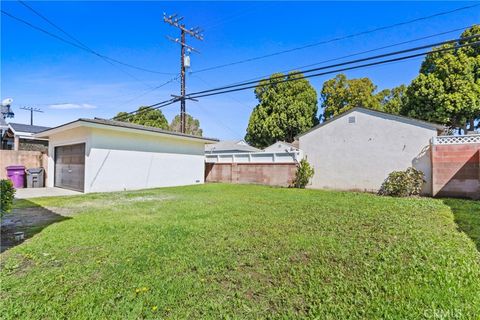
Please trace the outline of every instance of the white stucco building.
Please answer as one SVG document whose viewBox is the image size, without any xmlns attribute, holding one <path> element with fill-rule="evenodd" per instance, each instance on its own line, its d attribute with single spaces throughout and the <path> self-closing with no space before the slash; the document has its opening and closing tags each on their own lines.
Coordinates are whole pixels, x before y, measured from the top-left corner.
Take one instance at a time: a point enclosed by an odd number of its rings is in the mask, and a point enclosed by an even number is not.
<svg viewBox="0 0 480 320">
<path fill-rule="evenodd" d="M 92 192 L 115 191 L 196 184 L 204 183 L 204 173 L 205 167 L 204 150 L 205 144 L 217 142 L 219 140 L 166 131 L 161 129 L 121 122 L 101 119 L 81 119 L 38 133 L 36 137 L 49 139 L 49 150 L 47 187 L 60 187 L 85 192 Z"/>
<path fill-rule="evenodd" d="M 363 108 L 354 108 L 313 128 L 307 132 L 297 137 L 299 141 L 299 147 L 304 153 L 309 163 L 314 167 L 315 173 L 310 187 L 344 190 L 377 191 L 390 172 L 397 170 L 404 170 L 411 166 L 423 171 L 426 181 L 423 191 L 424 194 L 431 194 L 432 186 L 432 180 L 430 140 L 443 130 L 443 126 L 401 116 L 394 115 Z"/>
<path fill-rule="evenodd" d="M 249 145 L 245 140 L 241 139 L 242 140 L 226 140 L 220 141 L 216 143 L 205 145 L 205 154 L 223 154 L 240 153 L 257 152 L 261 150 Z"/>
<path fill-rule="evenodd" d="M 290 143 L 283 141 L 278 141 L 273 144 L 263 149 L 263 151 L 268 152 L 292 152 L 299 151 L 299 148 L 298 148 L 291 143 Z"/>
</svg>

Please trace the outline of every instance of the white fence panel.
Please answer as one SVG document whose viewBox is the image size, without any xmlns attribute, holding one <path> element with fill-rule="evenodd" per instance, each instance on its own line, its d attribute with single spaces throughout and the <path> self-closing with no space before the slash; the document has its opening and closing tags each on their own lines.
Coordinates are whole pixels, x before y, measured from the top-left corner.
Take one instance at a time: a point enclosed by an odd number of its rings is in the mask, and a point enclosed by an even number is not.
<svg viewBox="0 0 480 320">
<path fill-rule="evenodd" d="M 296 163 L 300 161 L 303 157 L 303 152 L 299 150 L 300 151 L 284 152 L 265 152 L 261 151 L 259 152 L 239 153 L 217 154 L 206 154 L 205 159 L 206 163 Z"/>
<path fill-rule="evenodd" d="M 432 143 L 435 145 L 440 145 L 459 144 L 480 143 L 480 134 L 472 134 L 472 135 L 450 136 L 440 136 L 432 138 Z"/>
</svg>

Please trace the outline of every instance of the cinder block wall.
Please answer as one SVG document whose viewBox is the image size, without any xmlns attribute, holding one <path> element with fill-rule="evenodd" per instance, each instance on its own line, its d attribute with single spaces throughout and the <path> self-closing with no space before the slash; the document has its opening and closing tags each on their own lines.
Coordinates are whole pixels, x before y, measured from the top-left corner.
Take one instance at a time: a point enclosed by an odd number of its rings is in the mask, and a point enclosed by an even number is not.
<svg viewBox="0 0 480 320">
<path fill-rule="evenodd" d="M 24 151 L 4 150 L 0 150 L 0 179 L 6 179 L 6 167 L 14 165 L 23 165 L 26 169 L 39 167 L 43 167 L 45 170 L 45 179 L 49 178 L 48 177 L 47 168 L 47 163 L 48 157 L 46 154 L 39 151 Z"/>
<path fill-rule="evenodd" d="M 296 164 L 292 163 L 206 163 L 205 170 L 205 182 L 221 182 L 247 184 L 257 184 L 287 187 L 291 185 L 296 173 Z"/>
<path fill-rule="evenodd" d="M 465 198 L 480 199 L 480 143 L 473 143 L 469 144 L 432 145 L 432 166 L 433 196 L 450 197 L 460 197 Z"/>
</svg>

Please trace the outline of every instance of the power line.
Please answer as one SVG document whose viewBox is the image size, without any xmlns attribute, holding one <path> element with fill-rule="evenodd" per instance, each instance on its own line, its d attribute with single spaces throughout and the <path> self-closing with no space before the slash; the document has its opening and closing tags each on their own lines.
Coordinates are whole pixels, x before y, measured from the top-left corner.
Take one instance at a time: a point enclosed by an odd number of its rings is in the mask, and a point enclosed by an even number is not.
<svg viewBox="0 0 480 320">
<path fill-rule="evenodd" d="M 311 78 L 325 75 L 329 74 L 342 72 L 352 70 L 388 63 L 410 59 L 426 55 L 432 53 L 438 53 L 447 51 L 454 50 L 464 47 L 476 45 L 480 45 L 480 41 L 476 41 L 478 42 L 469 43 L 448 48 L 444 48 L 428 52 L 424 52 L 407 56 L 400 57 L 381 61 L 379 61 L 361 65 L 343 68 L 325 72 L 313 74 L 296 78 L 291 78 L 289 77 L 283 80 L 272 83 L 259 84 L 245 87 L 237 88 L 221 91 L 212 92 L 203 94 L 187 94 L 187 98 L 196 99 L 204 97 L 234 92 L 250 89 L 258 87 L 262 87 L 286 82 L 295 81 L 306 78 Z"/>
<path fill-rule="evenodd" d="M 191 73 L 197 73 L 204 72 L 236 65 L 250 62 L 263 59 L 309 48 L 321 45 L 339 41 L 356 37 L 401 26 L 445 15 L 469 9 L 480 6 L 480 4 L 473 4 L 475 5 L 466 6 L 447 11 L 441 12 L 431 15 L 410 20 L 376 28 L 352 34 L 344 36 L 309 44 L 302 46 L 284 50 L 271 53 L 260 56 L 245 59 L 233 62 L 228 63 L 205 68 L 196 71 Z"/>
<path fill-rule="evenodd" d="M 326 63 L 340 60 L 356 56 L 381 50 L 398 46 L 415 42 L 435 37 L 452 33 L 464 30 L 472 26 L 467 26 L 450 30 L 417 38 L 396 43 L 363 51 L 357 52 L 342 56 L 324 60 L 310 64 L 288 69 L 289 70 L 283 70 L 274 73 L 286 73 L 301 69 Z M 245 81 L 260 80 L 269 77 L 269 75 L 264 75 L 233 83 L 234 84 L 241 83 Z"/>
<path fill-rule="evenodd" d="M 129 116 L 133 114 L 142 114 L 146 112 L 161 108 L 170 105 L 179 101 L 181 99 L 177 98 L 173 98 L 171 99 L 165 100 L 161 102 L 157 103 L 147 106 L 145 106 L 145 109 L 128 112 L 120 116 L 116 116 L 110 119 L 112 120 L 123 121 L 128 120 Z"/>
<path fill-rule="evenodd" d="M 258 8 L 258 4 L 255 4 L 250 7 L 243 10 L 234 14 L 228 16 L 224 18 L 218 19 L 209 24 L 206 25 L 208 26 L 204 26 L 202 27 L 206 30 L 212 29 L 238 18 L 238 17 L 246 14 L 252 11 L 257 8 Z"/>
<path fill-rule="evenodd" d="M 378 59 L 410 52 L 438 46 L 447 44 L 456 43 L 460 41 L 464 41 L 479 37 L 480 34 L 476 34 L 468 37 L 444 41 L 435 43 L 397 51 L 387 53 L 368 57 L 344 62 L 336 64 L 319 67 L 301 71 L 296 71 L 289 74 L 290 77 L 295 75 L 309 73 L 321 70 L 328 69 L 361 62 Z M 253 84 L 257 84 L 257 81 L 247 81 L 238 84 L 234 84 L 212 89 L 200 91 L 187 95 L 187 98 L 191 96 L 225 89 L 233 88 L 246 85 Z M 282 79 L 284 78 L 283 74 L 282 76 L 278 76 L 270 77 L 269 80 Z M 426 52 L 421 54 L 427 54 Z"/>
<path fill-rule="evenodd" d="M 172 78 L 165 82 L 157 86 L 151 88 L 132 98 L 128 100 L 121 103 L 120 106 L 126 105 L 127 104 L 135 100 L 148 94 L 165 86 L 166 85 L 175 81 L 178 80 L 179 76 L 180 75 L 177 75 L 173 78 Z"/>
<path fill-rule="evenodd" d="M 309 78 L 341 72 L 390 63 L 411 59 L 433 53 L 444 52 L 470 46 L 480 45 L 480 41 L 464 44 L 453 47 L 442 48 L 434 50 L 396 58 L 359 65 L 308 75 L 295 78 L 290 77 L 294 74 L 289 74 L 288 78 L 282 77 L 282 80 L 272 83 L 258 84 L 251 86 L 244 86 L 251 83 L 248 82 L 234 86 L 226 86 L 197 92 L 186 95 L 186 98 L 190 98 L 194 99 L 204 97 L 222 94 L 240 91 L 244 90 L 287 82 L 300 80 L 305 78 Z M 140 112 L 141 113 L 146 112 L 150 110 L 162 108 L 178 101 L 179 101 L 179 97 L 174 99 L 166 100 L 150 106 Z M 456 42 L 460 40 L 466 40 L 479 37 L 480 35 L 478 34 L 465 38 L 445 41 L 441 44 Z M 335 66 L 351 64 L 352 61 L 339 64 L 312 69 L 317 71 L 321 69 L 331 68 Z M 412 51 L 416 48 L 399 51 L 396 54 Z M 371 58 L 358 59 L 362 61 L 371 60 Z M 135 113 L 138 111 L 131 111 L 127 115 Z M 434 46 L 435 44 L 428 46 L 422 46 L 422 48 Z M 381 56 L 387 56 L 393 54 L 389 54 L 379 55 Z M 302 73 L 301 71 L 296 74 Z"/>
<path fill-rule="evenodd" d="M 246 109 L 251 110 L 251 107 L 248 106 L 237 99 L 231 96 L 232 95 L 226 95 L 228 96 L 226 97 L 235 102 L 243 107 L 248 108 Z M 204 83 L 208 85 L 211 85 L 207 81 L 195 74 L 193 76 L 200 80 Z"/>
<path fill-rule="evenodd" d="M 130 68 L 135 69 L 142 71 L 151 73 L 168 75 L 172 75 L 173 73 L 162 72 L 154 70 L 141 67 L 127 63 L 121 61 L 107 56 L 99 53 L 95 51 L 59 36 L 48 31 L 40 27 L 36 26 L 29 22 L 21 18 L 15 16 L 9 13 L 2 9 L 1 13 L 38 31 L 43 33 L 60 41 L 87 52 L 110 61 Z"/>
<path fill-rule="evenodd" d="M 163 21 L 179 29 L 181 33 L 180 35 L 180 39 L 170 39 L 176 43 L 180 44 L 181 48 L 180 55 L 181 53 L 180 76 L 181 80 L 180 95 L 180 116 L 181 124 L 180 129 L 181 133 L 186 133 L 186 103 L 185 99 L 186 85 L 186 68 L 190 68 L 190 57 L 186 55 L 186 48 L 190 51 L 197 51 L 192 47 L 186 44 L 186 34 L 198 40 L 203 40 L 203 36 L 202 32 L 199 27 L 193 28 L 187 28 L 181 21 L 184 17 L 177 17 L 177 14 L 167 16 L 164 12 Z"/>
<path fill-rule="evenodd" d="M 20 109 L 30 111 L 30 125 L 33 126 L 34 118 L 34 112 L 44 113 L 43 112 L 41 109 L 34 107 L 28 107 L 25 106 L 20 108 Z"/>
<path fill-rule="evenodd" d="M 50 20 L 45 16 L 23 1 L 22 0 L 18 0 L 21 4 L 33 12 L 55 28 L 61 32 L 81 46 L 85 48 L 86 51 L 93 53 L 107 63 L 111 65 L 118 70 L 135 80 L 150 88 L 152 87 L 132 74 L 124 70 L 105 57 L 97 53 L 72 35 L 67 32 L 63 29 Z"/>
</svg>

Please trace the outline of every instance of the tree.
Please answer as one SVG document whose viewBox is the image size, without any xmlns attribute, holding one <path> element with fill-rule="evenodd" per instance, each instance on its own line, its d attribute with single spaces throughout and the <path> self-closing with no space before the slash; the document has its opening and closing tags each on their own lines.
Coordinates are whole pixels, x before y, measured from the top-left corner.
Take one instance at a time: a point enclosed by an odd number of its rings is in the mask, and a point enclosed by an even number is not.
<svg viewBox="0 0 480 320">
<path fill-rule="evenodd" d="M 286 75 L 281 73 L 277 73 L 272 75 L 269 79 L 263 79 L 255 89 L 255 96 L 259 102 L 252 112 L 250 117 L 245 140 L 256 147 L 263 148 L 274 143 L 278 140 L 293 142 L 295 136 L 306 131 L 319 122 L 316 115 L 318 109 L 317 102 L 317 95 L 315 90 L 302 74 L 298 74 L 290 73 Z M 299 79 L 294 81 L 278 82 L 281 80 L 291 80 L 293 79 Z"/>
<path fill-rule="evenodd" d="M 392 89 L 387 89 L 383 90 L 377 94 L 378 99 L 379 98 L 382 111 L 393 114 L 399 114 L 403 107 L 406 103 L 406 94 L 407 86 L 401 85 Z"/>
<path fill-rule="evenodd" d="M 202 136 L 203 132 L 203 131 L 200 127 L 200 123 L 198 119 L 193 118 L 190 114 L 186 114 L 186 131 L 185 133 L 198 136 Z M 176 115 L 172 120 L 172 121 L 169 127 L 171 131 L 180 132 L 181 130 L 181 121 L 180 115 Z"/>
<path fill-rule="evenodd" d="M 334 78 L 324 82 L 321 93 L 323 113 L 322 120 L 325 120 L 349 110 L 355 107 L 361 107 L 379 110 L 381 109 L 381 95 L 376 95 L 375 92 L 377 88 L 369 78 L 349 79 L 343 74 L 339 74 Z"/>
<path fill-rule="evenodd" d="M 294 187 L 299 188 L 305 188 L 314 174 L 314 168 L 310 165 L 306 159 L 302 159 L 299 163 L 297 167 L 297 169 L 295 179 L 293 183 Z"/>
<path fill-rule="evenodd" d="M 115 116 L 114 120 L 120 121 L 138 124 L 153 127 L 155 127 L 167 130 L 169 128 L 167 120 L 161 111 L 157 109 L 152 109 L 146 106 L 142 106 L 133 114 L 129 114 L 125 112 L 120 112 Z"/>
<path fill-rule="evenodd" d="M 480 119 L 480 46 L 458 48 L 460 44 L 470 43 L 479 40 L 477 38 L 444 45 L 440 48 L 454 48 L 454 50 L 428 53 L 421 66 L 420 73 L 412 82 L 406 92 L 407 101 L 400 113 L 405 115 L 429 121 L 445 124 L 451 128 L 465 131 L 468 129 L 473 130 L 475 121 Z M 480 26 L 474 26 L 464 32 L 460 37 L 463 38 L 480 33 Z"/>
</svg>

